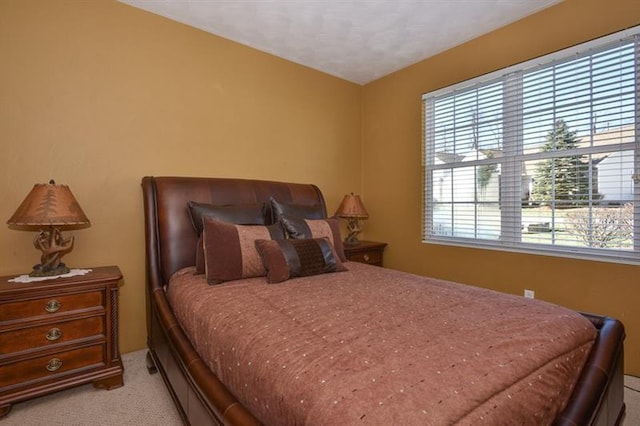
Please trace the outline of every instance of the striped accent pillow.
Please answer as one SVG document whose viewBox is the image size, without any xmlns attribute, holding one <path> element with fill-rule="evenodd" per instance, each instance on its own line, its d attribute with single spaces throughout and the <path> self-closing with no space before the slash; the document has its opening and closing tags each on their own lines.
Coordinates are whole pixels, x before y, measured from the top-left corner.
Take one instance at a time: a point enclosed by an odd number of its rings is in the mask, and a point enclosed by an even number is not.
<svg viewBox="0 0 640 426">
<path fill-rule="evenodd" d="M 265 276 L 266 272 L 254 242 L 259 239 L 265 239 L 284 238 L 284 234 L 279 224 L 265 226 L 255 225 L 238 225 L 217 220 L 210 217 L 203 217 L 203 243 L 205 262 L 205 274 L 209 284 L 218 284 L 223 282 L 246 278 Z"/>
<path fill-rule="evenodd" d="M 330 242 L 334 247 L 341 261 L 347 261 L 344 251 L 343 244 L 341 237 L 339 222 L 337 218 L 317 219 L 307 219 L 286 215 L 280 216 L 280 222 L 290 238 L 295 239 L 324 238 L 328 238 Z"/>
<path fill-rule="evenodd" d="M 188 206 L 192 224 L 198 236 L 195 261 L 196 269 L 197 274 L 205 274 L 205 262 L 202 238 L 203 226 L 203 217 L 208 216 L 221 221 L 245 225 L 265 225 L 265 203 L 242 205 L 214 205 L 189 201 Z"/>
<path fill-rule="evenodd" d="M 335 250 L 328 238 L 319 238 L 317 239 L 297 239 L 275 240 L 256 240 L 255 244 L 267 273 L 267 279 L 269 283 L 278 283 L 291 278 L 309 276 L 334 272 L 346 271 Z"/>
</svg>

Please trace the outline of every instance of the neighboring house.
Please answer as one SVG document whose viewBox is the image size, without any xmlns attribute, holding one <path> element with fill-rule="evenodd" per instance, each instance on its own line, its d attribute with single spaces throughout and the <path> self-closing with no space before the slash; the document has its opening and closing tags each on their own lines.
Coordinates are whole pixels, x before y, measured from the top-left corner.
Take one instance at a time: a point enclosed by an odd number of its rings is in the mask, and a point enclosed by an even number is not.
<svg viewBox="0 0 640 426">
<path fill-rule="evenodd" d="M 498 202 L 500 186 L 500 169 L 489 172 L 488 168 L 484 179 L 479 179 L 483 171 L 480 167 L 474 172 L 472 167 L 455 169 L 453 177 L 451 170 L 440 170 L 434 173 L 434 196 L 437 202 L 442 202 L 446 203 L 454 201 L 479 202 Z M 593 154 L 591 160 L 594 167 L 593 177 L 597 193 L 607 202 L 624 202 L 633 200 L 633 186 L 632 177 L 634 173 L 634 160 L 632 151 Z M 579 139 L 579 147 L 600 146 L 630 142 L 634 141 L 634 129 L 631 125 L 597 132 Z M 488 151 L 495 157 L 500 156 L 500 150 L 470 150 L 466 155 L 459 155 L 443 152 L 436 153 L 435 165 L 463 162 L 465 158 L 480 159 L 486 159 Z M 521 188 L 521 198 L 524 202 L 530 199 L 533 183 L 533 176 L 535 168 L 535 162 L 523 164 Z M 476 201 L 474 192 L 476 188 L 469 182 L 474 182 L 474 173 L 478 174 L 478 195 Z M 468 183 L 460 186 L 460 182 Z"/>
<path fill-rule="evenodd" d="M 480 166 L 476 169 L 469 167 L 457 168 L 452 176 L 451 169 L 438 170 L 434 172 L 434 197 L 436 201 L 446 203 L 454 201 L 479 202 L 499 202 L 500 192 L 500 168 L 492 169 Z M 481 160 L 488 158 L 485 150 L 472 150 L 465 156 L 446 153 L 436 153 L 435 165 L 440 165 L 453 162 L 463 161 L 465 157 Z M 532 177 L 526 169 L 526 165 L 523 165 L 521 189 L 521 197 L 523 201 L 528 200 L 532 184 Z M 475 180 L 478 186 L 477 201 L 475 197 L 475 189 L 473 185 L 459 185 L 460 182 L 469 183 Z M 494 157 L 500 155 L 498 150 L 491 150 Z"/>
<path fill-rule="evenodd" d="M 454 225 L 456 235 L 460 237 L 479 237 L 489 239 L 499 239 L 500 228 L 496 226 L 496 216 L 500 215 L 499 205 L 500 199 L 500 184 L 501 179 L 499 167 L 483 166 L 433 170 L 433 194 L 435 201 L 440 204 L 434 209 L 433 221 L 438 233 L 442 235 L 452 235 Z M 501 155 L 499 150 L 472 150 L 466 156 L 440 152 L 435 154 L 435 165 L 441 165 L 456 162 L 463 162 L 465 157 L 480 160 L 488 158 L 488 153 L 493 158 Z M 523 171 L 521 190 L 521 199 L 527 200 L 529 196 L 532 178 Z M 474 183 L 477 185 L 477 195 Z"/>
<path fill-rule="evenodd" d="M 634 156 L 632 151 L 622 151 L 613 153 L 604 158 L 597 164 L 598 184 L 598 192 L 602 196 L 601 200 L 605 203 L 624 203 L 633 201 L 633 182 L 632 178 L 634 173 Z"/>
<path fill-rule="evenodd" d="M 620 151 L 611 153 L 593 155 L 598 186 L 597 189 L 603 203 L 607 204 L 611 202 L 615 204 L 629 202 L 633 200 L 633 191 L 634 157 L 632 151 Z M 632 125 L 624 126 L 593 133 L 590 137 L 583 138 L 584 146 L 589 146 L 589 141 L 594 146 L 602 146 L 621 143 L 627 143 L 634 142 L 635 138 L 635 132 Z"/>
<path fill-rule="evenodd" d="M 457 236 L 478 237 L 496 240 L 499 236 L 499 230 L 496 226 L 495 215 L 499 215 L 500 189 L 500 167 L 490 168 L 486 166 L 471 167 L 473 166 L 433 170 L 433 196 L 438 205 L 434 211 L 433 222 L 440 235 L 452 235 L 455 226 Z M 591 156 L 593 185 L 603 203 L 620 204 L 633 201 L 633 192 L 634 156 L 633 151 L 596 153 Z M 634 131 L 632 126 L 624 126 L 614 129 L 597 132 L 579 139 L 579 147 L 600 146 L 629 142 L 634 140 Z M 440 165 L 464 162 L 465 158 L 476 160 L 499 157 L 501 153 L 499 149 L 491 150 L 471 150 L 464 155 L 441 152 L 435 153 L 435 164 Z M 523 164 L 521 187 L 521 200 L 531 206 L 531 195 L 534 183 L 533 178 L 536 161 Z"/>
</svg>

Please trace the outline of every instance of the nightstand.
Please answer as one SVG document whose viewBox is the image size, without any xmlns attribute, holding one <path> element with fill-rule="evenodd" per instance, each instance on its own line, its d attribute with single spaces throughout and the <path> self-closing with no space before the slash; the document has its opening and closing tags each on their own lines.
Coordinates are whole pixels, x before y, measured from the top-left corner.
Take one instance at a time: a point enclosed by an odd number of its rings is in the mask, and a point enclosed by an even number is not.
<svg viewBox="0 0 640 426">
<path fill-rule="evenodd" d="M 344 252 L 348 260 L 379 266 L 383 266 L 383 252 L 388 243 L 368 241 L 359 241 L 354 244 L 344 244 Z"/>
<path fill-rule="evenodd" d="M 112 389 L 123 385 L 123 368 L 118 346 L 118 284 L 122 277 L 118 266 L 92 268 L 91 272 L 81 276 L 54 279 L 29 283 L 8 282 L 13 276 L 0 277 L 0 418 L 10 412 L 11 404 L 71 387 L 91 382 L 95 388 Z"/>
</svg>

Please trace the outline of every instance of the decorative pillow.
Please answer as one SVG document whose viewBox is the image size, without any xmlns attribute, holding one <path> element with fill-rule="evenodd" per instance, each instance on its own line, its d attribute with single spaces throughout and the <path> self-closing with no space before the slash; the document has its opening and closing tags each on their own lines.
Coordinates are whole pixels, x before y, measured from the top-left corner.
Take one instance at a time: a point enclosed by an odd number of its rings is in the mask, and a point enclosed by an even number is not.
<svg viewBox="0 0 640 426">
<path fill-rule="evenodd" d="M 203 220 L 204 227 L 202 237 L 204 250 L 206 278 L 210 285 L 238 279 L 265 276 L 266 272 L 256 248 L 255 241 L 259 239 L 280 239 L 285 237 L 280 225 L 261 226 L 257 225 L 238 225 L 224 222 L 205 216 Z"/>
<path fill-rule="evenodd" d="M 286 215 L 280 216 L 280 222 L 284 228 L 288 236 L 293 239 L 328 238 L 331 243 L 334 247 L 341 261 L 346 261 L 347 259 L 345 255 L 340 230 L 339 223 L 337 218 L 318 219 L 307 219 Z"/>
<path fill-rule="evenodd" d="M 201 274 L 205 273 L 204 255 L 202 239 L 203 223 L 202 218 L 206 216 L 214 218 L 218 220 L 235 224 L 250 225 L 265 225 L 265 203 L 242 205 L 222 205 L 220 206 L 189 201 L 188 206 L 192 224 L 197 233 L 198 237 L 195 262 L 196 266 L 196 274 Z"/>
<path fill-rule="evenodd" d="M 199 236 L 202 233 L 203 227 L 202 217 L 207 216 L 212 217 L 218 220 L 236 224 L 249 225 L 265 225 L 265 207 L 264 203 L 241 205 L 216 205 L 201 203 L 193 201 L 189 201 L 188 206 L 192 224 Z"/>
<path fill-rule="evenodd" d="M 322 205 L 317 204 L 315 205 L 308 205 L 288 203 L 281 203 L 277 201 L 272 197 L 270 197 L 270 201 L 272 217 L 272 223 L 277 223 L 282 215 L 298 217 L 309 219 L 324 219 L 326 216 L 326 212 Z"/>
<path fill-rule="evenodd" d="M 328 238 L 319 238 L 317 239 L 302 239 L 256 240 L 255 245 L 262 259 L 263 264 L 267 272 L 267 279 L 269 283 L 278 283 L 296 277 L 302 277 L 348 270 L 343 265 Z"/>
</svg>

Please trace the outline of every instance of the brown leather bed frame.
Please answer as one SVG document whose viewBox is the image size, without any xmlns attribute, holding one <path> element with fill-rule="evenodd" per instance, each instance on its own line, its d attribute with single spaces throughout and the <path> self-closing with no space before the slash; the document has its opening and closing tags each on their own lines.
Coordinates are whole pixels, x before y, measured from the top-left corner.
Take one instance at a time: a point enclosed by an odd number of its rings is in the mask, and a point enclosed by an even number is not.
<svg viewBox="0 0 640 426">
<path fill-rule="evenodd" d="M 209 369 L 193 347 L 178 323 L 166 299 L 164 288 L 175 271 L 194 264 L 197 237 L 192 227 L 186 203 L 192 201 L 221 205 L 236 205 L 266 202 L 272 195 L 282 202 L 321 206 L 326 211 L 324 199 L 319 189 L 314 185 L 224 178 L 166 177 L 143 177 L 142 184 L 144 205 L 147 289 L 148 368 L 151 373 L 159 371 L 185 424 L 200 425 L 216 424 L 243 425 L 259 424 L 258 420 L 236 399 Z M 623 352 L 624 328 L 620 322 L 612 318 L 585 314 L 599 330 L 599 334 L 567 407 L 556 420 L 557 425 L 616 425 L 621 423 L 625 412 L 623 396 Z"/>
</svg>

